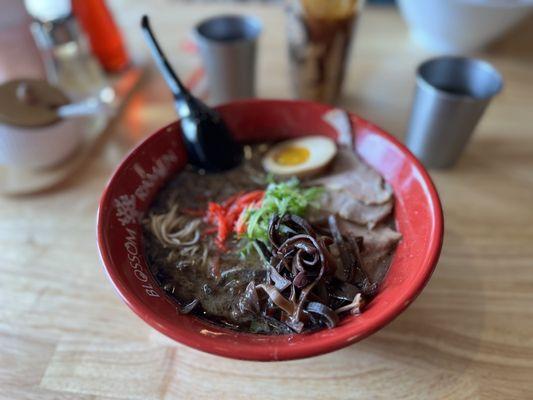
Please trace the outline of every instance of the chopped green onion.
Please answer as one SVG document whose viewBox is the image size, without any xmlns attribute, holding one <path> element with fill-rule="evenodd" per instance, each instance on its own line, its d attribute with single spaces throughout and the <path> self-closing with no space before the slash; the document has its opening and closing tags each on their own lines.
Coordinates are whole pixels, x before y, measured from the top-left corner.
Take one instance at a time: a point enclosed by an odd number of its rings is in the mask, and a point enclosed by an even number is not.
<svg viewBox="0 0 533 400">
<path fill-rule="evenodd" d="M 247 217 L 247 229 L 244 237 L 251 241 L 256 240 L 260 240 L 268 244 L 268 230 L 270 219 L 275 215 L 294 214 L 303 216 L 310 206 L 313 206 L 323 193 L 323 189 L 319 187 L 301 188 L 298 178 L 293 178 L 287 181 L 278 183 L 272 182 L 268 185 L 260 207 L 255 209 L 249 209 Z"/>
</svg>

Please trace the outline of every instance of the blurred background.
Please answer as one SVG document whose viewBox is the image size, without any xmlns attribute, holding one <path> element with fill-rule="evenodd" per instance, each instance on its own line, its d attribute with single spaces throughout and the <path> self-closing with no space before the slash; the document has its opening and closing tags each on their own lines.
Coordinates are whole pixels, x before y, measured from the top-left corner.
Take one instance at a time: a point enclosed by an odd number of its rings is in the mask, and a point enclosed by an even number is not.
<svg viewBox="0 0 533 400">
<path fill-rule="evenodd" d="M 533 398 L 533 362 L 531 305 L 533 301 L 533 212 L 531 207 L 533 180 L 533 0 L 286 0 L 181 0 L 0 0 L 0 305 L 0 398 L 150 399 L 173 398 L 272 398 L 329 398 L 341 390 L 345 398 L 438 398 Z M 169 60 L 192 93 L 211 105 L 244 97 L 310 99 L 338 106 L 371 121 L 406 143 L 428 166 L 445 208 L 445 242 L 437 270 L 421 297 L 387 328 L 355 346 L 312 360 L 259 366 L 212 357 L 170 342 L 128 311 L 115 294 L 102 271 L 95 243 L 95 216 L 101 195 L 118 163 L 140 141 L 178 118 L 170 91 L 154 65 L 140 29 L 140 17 L 147 13 Z M 199 22 L 230 13 L 251 16 L 259 20 L 246 48 L 214 54 L 211 47 L 214 38 L 197 30 Z M 458 69 L 439 68 L 422 75 L 419 68 L 430 59 L 454 56 L 470 61 Z M 423 91 L 453 101 L 448 114 L 434 125 L 442 105 Z M 453 153 L 442 168 L 431 163 L 454 140 Z M 463 105 L 482 102 L 473 112 Z M 469 124 L 453 125 L 468 116 Z"/>
</svg>

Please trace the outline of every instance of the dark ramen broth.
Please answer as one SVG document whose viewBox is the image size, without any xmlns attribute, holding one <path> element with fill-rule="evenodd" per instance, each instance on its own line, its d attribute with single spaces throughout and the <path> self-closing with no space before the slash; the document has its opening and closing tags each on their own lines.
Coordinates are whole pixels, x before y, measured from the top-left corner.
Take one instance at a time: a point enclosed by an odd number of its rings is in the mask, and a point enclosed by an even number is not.
<svg viewBox="0 0 533 400">
<path fill-rule="evenodd" d="M 151 270 L 158 282 L 170 296 L 182 306 L 188 305 L 198 298 L 202 307 L 194 307 L 193 313 L 233 328 L 239 328 L 248 321 L 241 320 L 239 324 L 235 323 L 237 304 L 236 300 L 251 280 L 260 281 L 265 278 L 265 270 L 257 253 L 251 252 L 244 260 L 240 255 L 235 241 L 229 243 L 227 252 L 219 254 L 213 236 L 205 237 L 205 243 L 208 253 L 216 255 L 202 264 L 199 257 L 191 258 L 168 259 L 168 251 L 149 230 L 145 228 L 144 235 L 146 252 Z M 212 174 L 202 174 L 189 167 L 175 177 L 158 195 L 151 207 L 151 211 L 157 214 L 167 212 L 173 203 L 178 202 L 186 209 L 204 209 L 209 201 L 221 202 L 235 193 L 257 189 L 264 186 L 266 176 L 258 164 L 258 156 L 252 160 L 247 160 L 245 164 L 229 172 Z M 206 225 L 202 223 L 201 229 L 207 229 Z"/>
</svg>

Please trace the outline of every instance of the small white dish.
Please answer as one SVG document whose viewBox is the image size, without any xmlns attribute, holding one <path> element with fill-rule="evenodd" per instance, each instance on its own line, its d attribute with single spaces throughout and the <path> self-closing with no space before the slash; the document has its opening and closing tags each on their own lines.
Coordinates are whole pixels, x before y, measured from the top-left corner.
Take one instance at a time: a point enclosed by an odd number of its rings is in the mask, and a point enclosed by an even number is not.
<svg viewBox="0 0 533 400">
<path fill-rule="evenodd" d="M 423 47 L 432 52 L 448 54 L 467 54 L 483 48 L 512 28 L 533 11 L 533 0 L 399 0 L 398 4 L 401 12 L 409 27 L 411 35 L 415 41 Z"/>
<path fill-rule="evenodd" d="M 13 165 L 0 165 L 0 195 L 17 196 L 31 194 L 51 189 L 75 174 L 91 160 L 91 156 L 101 147 L 112 133 L 113 122 L 120 116 L 131 95 L 138 86 L 144 75 L 145 69 L 141 67 L 132 67 L 111 82 L 116 98 L 113 104 L 113 113 L 98 113 L 89 117 L 72 120 L 78 122 L 75 128 L 80 137 L 79 148 L 73 147 L 73 151 L 59 162 L 44 168 L 17 167 Z M 43 146 L 53 146 L 58 144 L 57 140 L 51 140 L 50 143 L 43 143 Z M 67 153 L 68 145 L 61 144 L 65 146 L 61 151 Z M 0 153 L 5 148 L 0 140 Z"/>
<path fill-rule="evenodd" d="M 78 119 L 69 119 L 60 121 L 51 125 L 43 127 L 15 127 L 4 124 L 0 124 L 0 164 L 8 165 L 13 167 L 35 169 L 53 166 L 54 165 L 69 157 L 81 144 L 83 137 L 83 122 Z"/>
<path fill-rule="evenodd" d="M 22 167 L 27 169 L 49 167 L 60 162 L 72 154 L 82 141 L 83 129 L 83 119 L 69 118 L 60 118 L 56 110 L 68 104 L 69 100 L 62 91 L 43 80 L 35 79 L 17 79 L 5 82 L 0 87 L 0 164 L 18 168 Z"/>
</svg>

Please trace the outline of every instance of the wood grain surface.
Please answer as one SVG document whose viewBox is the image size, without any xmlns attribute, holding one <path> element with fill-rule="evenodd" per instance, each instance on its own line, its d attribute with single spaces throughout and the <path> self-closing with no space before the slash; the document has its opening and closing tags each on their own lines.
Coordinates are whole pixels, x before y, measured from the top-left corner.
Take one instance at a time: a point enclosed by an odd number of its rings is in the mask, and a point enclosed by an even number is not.
<svg viewBox="0 0 533 400">
<path fill-rule="evenodd" d="M 155 129 L 175 119 L 169 93 L 154 72 L 134 99 L 106 146 L 93 156 L 81 173 L 54 190 L 30 197 L 0 198 L 0 398 L 5 399 L 379 399 L 533 399 L 533 64 L 533 23 L 531 19 L 481 55 L 502 70 L 506 89 L 491 105 L 458 166 L 450 171 L 431 171 L 443 200 L 446 227 L 443 254 L 431 282 L 411 307 L 388 326 L 362 342 L 330 354 L 306 360 L 278 363 L 239 362 L 208 355 L 171 342 L 141 321 L 117 298 L 101 267 L 95 244 L 95 216 L 99 197 L 110 174 L 128 149 Z M 408 116 L 414 81 L 414 69 L 421 60 L 430 56 L 410 41 L 406 27 L 395 9 L 368 7 L 361 21 L 341 104 L 402 138 Z M 258 93 L 263 97 L 289 97 L 283 14 L 280 6 L 185 5 L 165 0 L 145 1 L 115 0 L 111 3 L 137 61 L 147 57 L 138 27 L 139 16 L 147 10 L 177 69 L 186 76 L 199 64 L 196 57 L 181 50 L 193 23 L 205 16 L 228 10 L 256 14 L 266 23 L 260 44 Z"/>
</svg>

